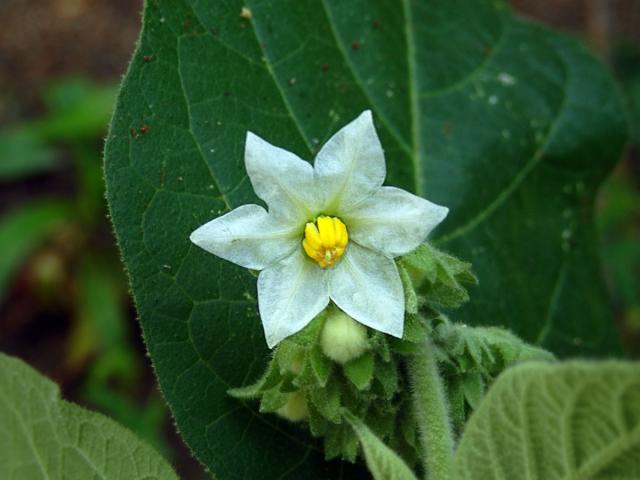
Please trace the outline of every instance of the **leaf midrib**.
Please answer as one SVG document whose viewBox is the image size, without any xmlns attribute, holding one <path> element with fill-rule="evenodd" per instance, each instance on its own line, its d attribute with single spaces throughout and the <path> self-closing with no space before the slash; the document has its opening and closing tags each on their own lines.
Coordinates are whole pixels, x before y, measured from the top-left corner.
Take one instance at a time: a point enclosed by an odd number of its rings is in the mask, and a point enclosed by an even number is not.
<svg viewBox="0 0 640 480">
<path fill-rule="evenodd" d="M 415 40 L 413 36 L 411 8 L 409 4 L 409 0 L 402 0 L 402 6 L 404 14 L 405 37 L 407 52 L 407 64 L 409 80 L 409 98 L 411 119 L 412 157 L 414 168 L 414 187 L 416 195 L 424 197 L 422 178 L 423 173 L 420 158 L 421 145 L 420 144 L 420 130 L 419 123 L 420 117 L 418 91 L 417 79 L 415 61 Z"/>
</svg>

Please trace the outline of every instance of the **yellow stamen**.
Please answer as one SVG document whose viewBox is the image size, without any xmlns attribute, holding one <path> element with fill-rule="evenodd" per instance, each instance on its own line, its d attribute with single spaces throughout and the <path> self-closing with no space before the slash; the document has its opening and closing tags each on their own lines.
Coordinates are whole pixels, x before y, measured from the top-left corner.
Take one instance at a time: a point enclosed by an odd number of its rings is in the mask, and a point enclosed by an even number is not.
<svg viewBox="0 0 640 480">
<path fill-rule="evenodd" d="M 317 262 L 321 268 L 333 267 L 343 254 L 348 242 L 348 233 L 345 224 L 339 219 L 335 217 L 321 216 L 314 222 L 307 223 L 305 227 L 305 234 L 302 244 L 304 250 L 308 256 Z"/>
</svg>

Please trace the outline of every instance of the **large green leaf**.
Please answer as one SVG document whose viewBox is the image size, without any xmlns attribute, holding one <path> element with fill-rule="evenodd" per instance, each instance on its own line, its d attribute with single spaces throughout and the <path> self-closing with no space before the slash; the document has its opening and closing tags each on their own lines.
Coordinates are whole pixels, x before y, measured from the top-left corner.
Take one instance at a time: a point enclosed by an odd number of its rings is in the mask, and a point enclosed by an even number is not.
<svg viewBox="0 0 640 480">
<path fill-rule="evenodd" d="M 575 362 L 557 365 L 536 363 L 527 363 L 509 370 L 498 379 L 470 420 L 459 445 L 454 466 L 454 480 L 514 479 L 518 478 L 556 480 L 564 479 L 583 480 L 593 479 L 604 480 L 631 479 L 640 478 L 640 365 L 620 362 Z"/>
<path fill-rule="evenodd" d="M 24 362 L 0 353 L 0 449 L 0 478 L 37 480 L 41 479 L 80 480 L 88 479 L 131 480 L 178 480 L 172 468 L 152 449 L 127 430 L 111 420 L 97 413 L 91 412 L 61 399 L 57 385 L 39 374 Z"/>
<path fill-rule="evenodd" d="M 225 395 L 226 390 L 255 380 L 264 366 L 266 349 L 257 313 L 254 275 L 191 246 L 187 236 L 195 227 L 235 206 L 256 201 L 242 162 L 247 129 L 309 160 L 331 134 L 366 108 L 372 108 L 388 161 L 388 183 L 412 190 L 452 209 L 449 217 L 436 234 L 439 245 L 474 263 L 481 285 L 471 291 L 472 300 L 456 317 L 468 323 L 509 326 L 527 341 L 537 342 L 562 355 L 576 352 L 604 354 L 618 349 L 597 264 L 591 220 L 594 190 L 619 156 L 625 136 L 619 97 L 606 71 L 576 42 L 518 18 L 488 0 L 414 1 L 286 1 L 149 0 L 145 8 L 142 35 L 121 91 L 106 149 L 108 197 L 116 232 L 130 275 L 147 345 L 163 391 L 183 435 L 200 460 L 221 478 L 294 478 L 306 475 L 336 477 L 338 473 L 321 470 L 322 458 L 304 433 Z"/>
</svg>

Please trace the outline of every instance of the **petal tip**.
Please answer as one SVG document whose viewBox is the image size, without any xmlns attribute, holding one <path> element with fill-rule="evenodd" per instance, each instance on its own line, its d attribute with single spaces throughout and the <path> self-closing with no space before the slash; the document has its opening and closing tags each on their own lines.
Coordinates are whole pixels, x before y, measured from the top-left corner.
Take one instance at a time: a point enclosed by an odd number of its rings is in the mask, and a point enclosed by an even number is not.
<svg viewBox="0 0 640 480">
<path fill-rule="evenodd" d="M 199 246 L 202 241 L 202 227 L 199 227 L 190 233 L 189 238 L 189 240 L 194 244 L 198 246 Z"/>
<path fill-rule="evenodd" d="M 372 110 L 368 109 L 362 112 L 355 118 L 353 122 L 359 124 L 360 124 L 364 127 L 374 127 Z"/>
<path fill-rule="evenodd" d="M 250 131 L 247 131 L 245 141 L 245 156 L 250 149 L 250 148 L 258 144 L 262 141 L 264 141 L 259 136 Z"/>
<path fill-rule="evenodd" d="M 450 210 L 448 207 L 444 206 L 439 206 L 439 210 L 438 215 L 439 218 L 438 223 L 442 222 L 448 215 L 448 214 Z"/>
</svg>

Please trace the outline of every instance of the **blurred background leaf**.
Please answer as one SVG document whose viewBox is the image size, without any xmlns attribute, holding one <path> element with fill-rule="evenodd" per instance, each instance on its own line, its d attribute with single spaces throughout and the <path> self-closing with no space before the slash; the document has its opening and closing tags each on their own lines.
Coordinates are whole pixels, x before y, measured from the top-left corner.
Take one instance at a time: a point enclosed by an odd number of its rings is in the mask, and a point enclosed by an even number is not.
<svg viewBox="0 0 640 480">
<path fill-rule="evenodd" d="M 40 118 L 18 125 L 0 133 L 0 181 L 13 181 L 31 175 L 50 170 L 58 165 L 59 157 L 54 146 L 66 142 L 76 144 L 86 140 L 94 141 L 102 135 L 111 114 L 117 89 L 115 85 L 101 86 L 82 78 L 73 78 L 51 83 L 43 92 L 42 97 L 47 113 Z"/>
<path fill-rule="evenodd" d="M 0 276 L 0 302 L 4 301 L 12 276 L 37 248 L 49 238 L 52 233 L 63 226 L 65 222 L 71 221 L 73 209 L 70 203 L 64 200 L 55 200 L 51 201 L 39 201 L 24 205 L 11 211 L 0 218 Z"/>
<path fill-rule="evenodd" d="M 2 160 L 0 163 L 0 181 L 14 181 L 23 177 L 37 173 L 47 171 L 56 166 L 56 156 L 55 149 L 52 148 L 38 136 L 36 132 L 24 127 L 0 132 L 0 157 Z"/>
</svg>

